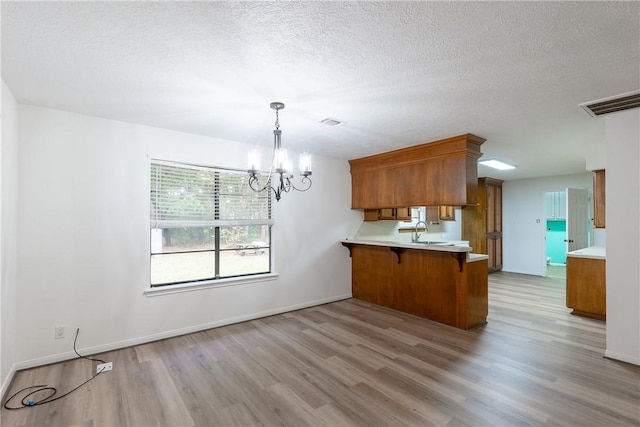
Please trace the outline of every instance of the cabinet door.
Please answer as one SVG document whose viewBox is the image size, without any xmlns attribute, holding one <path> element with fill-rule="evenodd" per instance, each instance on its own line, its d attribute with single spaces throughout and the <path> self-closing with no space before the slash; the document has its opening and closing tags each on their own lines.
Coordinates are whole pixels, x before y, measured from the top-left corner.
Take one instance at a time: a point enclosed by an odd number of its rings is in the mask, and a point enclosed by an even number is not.
<svg viewBox="0 0 640 427">
<path fill-rule="evenodd" d="M 495 191 L 496 187 L 491 185 L 487 185 L 486 188 L 486 232 L 490 233 L 495 231 Z"/>
<path fill-rule="evenodd" d="M 560 191 L 555 193 L 556 195 L 556 218 L 561 220 L 566 219 L 567 215 L 567 196 L 566 191 Z"/>
<path fill-rule="evenodd" d="M 494 245 L 494 266 L 495 271 L 503 269 L 502 268 L 503 263 L 502 238 L 497 236 L 494 240 L 495 244 Z"/>
<path fill-rule="evenodd" d="M 432 222 L 434 223 L 438 223 L 439 221 L 439 210 L 437 206 L 427 206 L 426 209 L 426 220 L 424 220 L 428 223 Z"/>
<path fill-rule="evenodd" d="M 497 235 L 487 237 L 487 254 L 489 258 L 488 261 L 488 268 L 490 272 L 501 270 L 503 262 L 502 257 L 503 252 L 502 249 L 502 238 L 498 235 Z"/>
<path fill-rule="evenodd" d="M 365 209 L 364 212 L 364 221 L 377 221 L 379 218 L 379 210 L 377 209 Z"/>
<path fill-rule="evenodd" d="M 546 218 L 549 220 L 554 220 L 555 218 L 555 207 L 556 203 L 555 198 L 555 192 L 546 192 L 545 195 L 545 206 Z"/>
<path fill-rule="evenodd" d="M 495 239 L 491 238 L 487 238 L 486 244 L 487 246 L 488 263 L 488 267 L 489 271 L 493 271 L 495 268 Z"/>
<path fill-rule="evenodd" d="M 405 208 L 397 208 L 396 211 L 396 219 L 400 221 L 410 221 L 412 220 L 411 213 L 411 209 L 412 208 L 409 207 Z"/>
<path fill-rule="evenodd" d="M 495 186 L 494 189 L 494 228 L 493 232 L 502 232 L 502 188 L 499 186 Z"/>
<path fill-rule="evenodd" d="M 390 208 L 386 208 L 384 209 L 379 209 L 378 211 L 379 213 L 378 218 L 381 220 L 392 220 L 396 219 L 396 216 L 395 209 Z"/>
<path fill-rule="evenodd" d="M 594 228 L 605 228 L 606 224 L 605 207 L 605 169 L 601 170 L 596 170 L 594 177 Z"/>
<path fill-rule="evenodd" d="M 453 206 L 440 206 L 439 209 L 439 219 L 443 221 L 455 221 L 455 207 Z"/>
<path fill-rule="evenodd" d="M 364 221 L 391 220 L 408 221 L 412 221 L 411 212 L 411 208 L 400 208 L 396 209 L 392 208 L 387 208 L 383 209 L 364 209 Z"/>
</svg>

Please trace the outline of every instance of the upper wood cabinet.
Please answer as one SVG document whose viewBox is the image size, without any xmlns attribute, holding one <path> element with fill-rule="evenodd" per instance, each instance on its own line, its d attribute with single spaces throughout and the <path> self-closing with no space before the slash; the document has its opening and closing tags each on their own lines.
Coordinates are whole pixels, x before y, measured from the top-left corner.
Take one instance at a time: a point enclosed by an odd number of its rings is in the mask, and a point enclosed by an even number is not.
<svg viewBox="0 0 640 427">
<path fill-rule="evenodd" d="M 426 218 L 423 220 L 429 223 L 439 223 L 439 210 L 437 206 L 429 206 L 425 207 Z"/>
<path fill-rule="evenodd" d="M 456 220 L 455 215 L 455 207 L 453 206 L 440 206 L 439 209 L 439 219 L 443 221 L 454 221 Z"/>
<path fill-rule="evenodd" d="M 605 200 L 605 186 L 606 182 L 605 177 L 605 169 L 594 171 L 594 228 L 606 228 L 606 220 L 605 209 L 606 205 Z"/>
<path fill-rule="evenodd" d="M 350 160 L 352 183 L 352 209 L 400 208 L 406 206 L 437 206 L 442 205 L 459 206 L 477 203 L 477 160 L 481 156 L 480 147 L 485 140 L 471 133 L 450 138 L 371 156 Z"/>
<path fill-rule="evenodd" d="M 364 209 L 364 221 L 390 220 L 403 221 L 411 221 L 411 209 L 409 206 L 404 208 L 395 208 L 373 209 Z"/>
</svg>

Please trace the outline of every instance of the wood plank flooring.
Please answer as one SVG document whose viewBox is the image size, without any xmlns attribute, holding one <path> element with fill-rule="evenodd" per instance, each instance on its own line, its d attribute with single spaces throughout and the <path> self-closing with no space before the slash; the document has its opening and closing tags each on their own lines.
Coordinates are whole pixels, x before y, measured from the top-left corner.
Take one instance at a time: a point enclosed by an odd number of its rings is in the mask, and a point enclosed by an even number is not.
<svg viewBox="0 0 640 427">
<path fill-rule="evenodd" d="M 490 275 L 490 311 L 487 324 L 467 332 L 353 299 L 333 303 L 98 355 L 114 364 L 114 371 L 102 374 L 72 394 L 53 403 L 13 411 L 1 410 L 2 426 L 366 426 L 640 426 L 640 368 L 604 358 L 605 326 L 603 321 L 573 316 L 565 306 L 564 278 L 542 278 L 501 272 Z M 19 372 L 7 396 L 28 385 L 47 384 L 57 387 L 60 395 L 88 378 L 96 364 L 86 360 L 75 360 Z"/>
</svg>

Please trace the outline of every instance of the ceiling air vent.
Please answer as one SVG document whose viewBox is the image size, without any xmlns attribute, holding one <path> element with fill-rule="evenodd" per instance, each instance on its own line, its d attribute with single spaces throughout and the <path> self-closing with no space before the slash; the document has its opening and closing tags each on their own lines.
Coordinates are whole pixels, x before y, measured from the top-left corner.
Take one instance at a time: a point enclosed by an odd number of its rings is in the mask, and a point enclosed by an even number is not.
<svg viewBox="0 0 640 427">
<path fill-rule="evenodd" d="M 344 123 L 342 121 L 335 119 L 327 117 L 319 122 L 330 126 L 338 126 Z"/>
<path fill-rule="evenodd" d="M 640 107 L 640 90 L 611 97 L 579 104 L 587 113 L 593 117 L 610 113 L 636 108 Z"/>
</svg>

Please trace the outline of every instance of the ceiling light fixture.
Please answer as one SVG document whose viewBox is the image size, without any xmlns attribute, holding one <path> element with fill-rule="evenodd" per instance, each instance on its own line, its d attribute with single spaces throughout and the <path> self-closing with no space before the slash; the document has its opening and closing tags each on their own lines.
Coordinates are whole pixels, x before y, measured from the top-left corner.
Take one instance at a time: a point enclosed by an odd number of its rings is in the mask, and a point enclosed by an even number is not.
<svg viewBox="0 0 640 427">
<path fill-rule="evenodd" d="M 479 161 L 479 164 L 500 170 L 509 170 L 514 169 L 517 167 L 516 166 L 494 159 L 489 159 L 485 160 Z"/>
<path fill-rule="evenodd" d="M 291 192 L 291 190 L 306 191 L 311 187 L 312 183 L 310 176 L 312 175 L 311 166 L 311 156 L 307 153 L 301 153 L 299 159 L 299 167 L 302 187 L 298 188 L 292 182 L 293 177 L 291 164 L 288 159 L 287 150 L 282 148 L 281 141 L 281 136 L 282 132 L 279 128 L 279 110 L 284 109 L 285 105 L 280 102 L 271 102 L 270 107 L 276 111 L 276 117 L 274 133 L 274 143 L 272 163 L 266 181 L 264 185 L 260 184 L 260 179 L 259 168 L 260 170 L 259 153 L 255 150 L 249 153 L 249 164 L 248 168 L 249 178 L 249 185 L 252 190 L 256 192 L 261 192 L 268 189 L 273 190 L 277 202 L 279 201 L 283 193 Z M 271 183 L 272 178 L 274 171 L 276 175 L 277 185 L 272 187 Z"/>
</svg>

